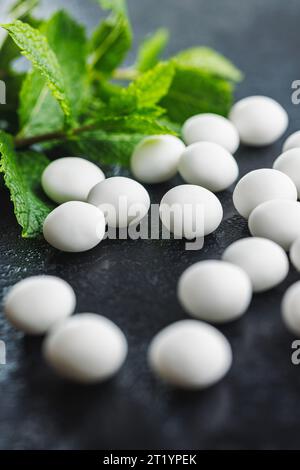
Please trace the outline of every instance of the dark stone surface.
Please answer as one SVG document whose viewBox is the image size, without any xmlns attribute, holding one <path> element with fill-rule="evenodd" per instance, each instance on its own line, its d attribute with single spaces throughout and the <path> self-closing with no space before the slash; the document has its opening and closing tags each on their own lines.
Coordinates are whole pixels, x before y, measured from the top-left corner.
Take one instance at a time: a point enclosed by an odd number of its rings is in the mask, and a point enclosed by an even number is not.
<svg viewBox="0 0 300 470">
<path fill-rule="evenodd" d="M 224 220 L 216 233 L 206 238 L 204 249 L 198 252 L 186 252 L 179 241 L 105 241 L 89 253 L 77 255 L 60 254 L 41 241 L 22 240 L 13 215 L 7 192 L 1 186 L 0 239 L 0 289 L 1 297 L 12 284 L 25 277 L 40 273 L 56 274 L 69 281 L 76 291 L 78 299 L 77 311 L 91 311 L 108 316 L 124 330 L 129 340 L 129 355 L 125 366 L 117 377 L 107 384 L 85 388 L 64 383 L 53 375 L 43 362 L 40 350 L 41 339 L 27 338 L 10 327 L 1 314 L 0 321 L 0 336 L 7 344 L 7 366 L 0 366 L 1 397 L 0 402 L 0 449 L 23 449 L 188 448 L 210 449 L 245 448 L 299 448 L 300 416 L 300 369 L 290 363 L 291 343 L 294 338 L 287 333 L 280 318 L 280 301 L 285 289 L 299 277 L 292 269 L 287 280 L 277 288 L 265 294 L 255 296 L 247 314 L 240 321 L 221 327 L 233 346 L 234 364 L 228 376 L 218 386 L 201 393 L 185 393 L 172 390 L 158 382 L 148 370 L 146 362 L 147 345 L 154 334 L 167 324 L 186 317 L 175 296 L 178 275 L 194 261 L 210 258 L 219 258 L 225 247 L 238 238 L 248 235 L 246 223 L 235 213 L 231 200 L 231 190 L 219 195 L 225 211 Z M 170 53 L 195 44 L 207 44 L 226 54 L 246 73 L 246 79 L 236 92 L 238 97 L 254 94 L 266 94 L 278 99 L 288 110 L 291 118 L 290 133 L 300 127 L 298 108 L 290 103 L 291 81 L 299 78 L 299 20 L 300 6 L 298 0 L 251 0 L 183 0 L 130 0 L 129 4 L 137 41 L 147 32 L 163 25 L 171 29 Z M 237 156 L 242 174 L 254 168 L 269 166 L 281 150 L 281 142 L 262 150 L 239 149 Z M 67 3 L 75 15 L 91 25 L 96 23 L 97 7 L 89 1 L 44 1 L 45 10 Z M 152 199 L 157 202 L 170 185 L 151 188 Z"/>
</svg>

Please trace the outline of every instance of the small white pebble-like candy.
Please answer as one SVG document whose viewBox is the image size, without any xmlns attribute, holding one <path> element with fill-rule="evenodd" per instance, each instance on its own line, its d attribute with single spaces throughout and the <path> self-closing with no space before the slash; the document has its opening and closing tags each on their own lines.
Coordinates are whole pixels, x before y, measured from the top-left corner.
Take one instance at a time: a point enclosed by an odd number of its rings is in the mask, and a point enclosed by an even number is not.
<svg viewBox="0 0 300 470">
<path fill-rule="evenodd" d="M 290 254 L 289 252 L 291 262 L 297 271 L 300 271 L 300 234 L 299 236 L 292 244 L 290 250 Z"/>
<path fill-rule="evenodd" d="M 208 113 L 205 113 L 196 115 L 188 119 L 184 124 L 182 130 L 184 141 L 189 145 L 197 142 L 204 141 L 213 142 L 220 145 L 232 154 L 235 153 L 239 145 L 239 135 L 236 128 L 231 121 L 224 117 L 216 114 Z"/>
<path fill-rule="evenodd" d="M 289 267 L 288 257 L 282 247 L 268 239 L 256 237 L 249 237 L 237 241 L 231 244 L 224 252 L 222 258 L 225 261 L 235 264 L 244 270 L 250 278 L 254 292 L 261 292 L 271 288 L 277 285 L 284 280 L 288 273 Z"/>
<path fill-rule="evenodd" d="M 148 212 L 150 205 L 150 198 L 148 193 L 142 185 L 134 180 L 126 177 L 111 177 L 98 184 L 91 190 L 88 198 L 88 202 L 102 209 L 105 214 L 107 224 L 111 227 L 117 227 L 124 228 L 130 225 L 137 225 Z"/>
<path fill-rule="evenodd" d="M 295 148 L 300 147 L 300 131 L 296 131 L 287 138 L 284 143 L 282 151 L 285 152 L 293 148 Z"/>
<path fill-rule="evenodd" d="M 300 335 L 300 280 L 289 287 L 283 296 L 281 308 L 282 312 L 282 317 L 284 322 L 286 326 L 292 333 L 296 335 Z"/>
<path fill-rule="evenodd" d="M 288 125 L 288 115 L 282 106 L 277 102 L 271 98 L 264 96 L 250 96 L 239 101 L 233 106 L 229 114 L 229 118 L 237 128 L 242 143 L 253 146 L 263 146 L 271 144 L 281 137 L 286 130 Z"/>
<path fill-rule="evenodd" d="M 159 210 L 162 223 L 168 230 L 176 235 L 176 237 L 190 239 L 201 237 L 209 234 L 216 230 L 221 222 L 223 215 L 223 211 L 221 203 L 213 193 L 202 187 L 194 185 L 179 185 L 168 191 L 163 197 L 161 201 Z"/>
<path fill-rule="evenodd" d="M 175 176 L 177 172 L 178 163 L 181 155 L 185 147 L 184 143 L 177 137 L 169 135 L 148 136 L 138 144 L 133 153 L 131 159 L 131 169 L 133 174 L 136 179 L 144 183 L 152 184 L 165 182 Z"/>
<path fill-rule="evenodd" d="M 253 236 L 268 238 L 281 246 L 286 251 L 288 251 L 293 242 L 300 236 L 300 203 L 296 201 L 284 200 L 272 200 L 264 203 L 255 208 L 249 217 L 248 224 L 250 232 Z"/>
<path fill-rule="evenodd" d="M 273 168 L 282 172 L 289 176 L 296 186 L 299 200 L 300 196 L 300 148 L 293 148 L 283 153 L 274 161 Z"/>
<path fill-rule="evenodd" d="M 66 282 L 58 277 L 45 275 L 40 275 L 27 278 L 14 285 L 9 291 L 4 301 L 4 311 L 6 316 L 10 323 L 23 332 L 30 334 L 44 334 L 57 322 L 71 315 L 74 311 L 76 303 L 76 299 L 75 294 L 71 286 Z"/>
<path fill-rule="evenodd" d="M 274 169 L 263 168 L 249 172 L 245 176 L 240 179 L 235 188 L 233 194 L 233 202 L 236 209 L 243 217 L 248 218 L 250 214 L 257 206 L 266 201 L 276 199 L 297 200 L 297 190 L 294 183 L 286 174 Z"/>
<path fill-rule="evenodd" d="M 76 201 L 69 201 L 55 208 L 46 218 L 43 225 L 43 233 L 47 242 L 54 247 L 62 251 L 71 252 L 81 252 L 86 251 L 96 246 L 103 238 L 105 234 L 105 218 L 103 212 L 95 206 L 84 202 Z"/>
<path fill-rule="evenodd" d="M 124 362 L 127 354 L 127 342 L 125 336 L 118 326 L 108 319 L 102 316 L 90 313 L 82 313 L 74 316 L 62 322 L 52 329 L 47 336 L 43 345 L 43 350 L 44 356 L 49 365 L 62 377 L 81 383 L 90 383 L 101 382 L 116 374 Z"/>
<path fill-rule="evenodd" d="M 104 174 L 101 169 L 91 162 L 85 159 L 76 157 L 67 157 L 65 158 L 60 158 L 50 163 L 43 172 L 41 181 L 43 189 L 49 198 L 59 204 L 69 201 L 76 200 L 85 202 L 91 189 L 99 182 L 105 179 Z"/>
<path fill-rule="evenodd" d="M 151 368 L 162 380 L 174 386 L 186 389 L 203 389 L 214 384 L 223 378 L 230 369 L 232 362 L 232 352 L 231 347 L 228 341 L 222 333 L 212 326 L 196 320 L 183 320 L 172 324 L 163 329 L 155 336 L 150 344 L 148 352 L 148 361 Z"/>
<path fill-rule="evenodd" d="M 178 297 L 180 302 L 186 311 L 193 316 L 199 319 L 215 323 L 221 323 L 234 320 L 240 317 L 247 309 L 250 303 L 252 295 L 252 287 L 250 279 L 246 272 L 236 265 L 224 261 L 212 260 L 197 262 L 184 271 L 179 280 L 178 287 Z"/>
<path fill-rule="evenodd" d="M 183 152 L 179 164 L 179 172 L 183 179 L 188 183 L 202 186 L 213 192 L 216 192 L 224 190 L 234 183 L 238 176 L 239 170 L 235 159 L 226 149 L 217 144 L 210 142 L 199 142 L 188 146 Z"/>
</svg>

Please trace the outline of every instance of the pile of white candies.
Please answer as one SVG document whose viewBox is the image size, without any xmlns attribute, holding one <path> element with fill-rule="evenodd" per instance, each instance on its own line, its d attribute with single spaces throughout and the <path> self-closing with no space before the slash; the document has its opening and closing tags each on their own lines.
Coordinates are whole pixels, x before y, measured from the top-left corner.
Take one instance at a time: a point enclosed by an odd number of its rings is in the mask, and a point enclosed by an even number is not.
<svg viewBox="0 0 300 470">
<path fill-rule="evenodd" d="M 180 237 L 191 238 L 196 236 L 185 226 L 184 207 L 188 204 L 194 206 L 201 204 L 204 208 L 204 235 L 211 233 L 221 224 L 223 212 L 220 202 L 214 193 L 227 189 L 238 179 L 239 170 L 233 154 L 241 143 L 253 146 L 270 145 L 283 135 L 288 125 L 288 114 L 275 100 L 262 96 L 253 96 L 241 100 L 233 106 L 228 119 L 214 114 L 201 114 L 188 119 L 184 124 L 182 131 L 184 142 L 171 135 L 150 136 L 141 141 L 132 155 L 131 168 L 135 180 L 123 177 L 105 178 L 103 172 L 93 163 L 81 158 L 62 158 L 50 163 L 42 177 L 42 186 L 48 197 L 60 205 L 51 212 L 45 221 L 43 230 L 45 239 L 54 247 L 63 251 L 78 252 L 89 250 L 98 244 L 104 237 L 106 225 L 120 228 L 139 223 L 149 210 L 150 200 L 148 193 L 141 183 L 153 184 L 165 182 L 179 173 L 186 184 L 177 186 L 168 191 L 161 200 L 160 219 L 169 231 Z M 300 130 L 286 140 L 282 154 L 275 161 L 272 169 L 265 168 L 252 171 L 239 180 L 233 192 L 233 203 L 239 214 L 248 220 L 251 237 L 236 241 L 225 250 L 221 260 L 206 260 L 190 266 L 181 276 L 178 283 L 178 298 L 185 311 L 195 319 L 178 321 L 160 331 L 151 342 L 148 353 L 149 364 L 155 373 L 168 383 L 182 388 L 201 389 L 216 383 L 229 371 L 232 361 L 231 346 L 223 334 L 208 323 L 218 324 L 238 319 L 246 312 L 254 292 L 262 292 L 272 288 L 284 280 L 289 271 L 288 250 L 293 264 L 300 272 L 300 196 Z M 104 380 L 116 373 L 124 362 L 127 352 L 127 341 L 120 329 L 109 320 L 99 315 L 86 313 L 70 317 L 75 308 L 75 295 L 71 287 L 63 280 L 49 276 L 36 276 L 19 282 L 10 291 L 5 300 L 5 313 L 13 325 L 29 334 L 46 334 L 43 349 L 45 358 L 55 371 L 64 377 L 86 383 Z M 283 321 L 292 332 L 300 335 L 300 281 L 287 289 L 282 304 Z M 182 207 L 183 214 L 180 227 L 173 227 L 165 209 L 176 203 Z M 114 216 L 106 210 L 107 206 L 113 207 L 118 215 Z M 139 216 L 130 209 L 134 206 L 140 207 Z M 120 198 L 126 199 L 125 208 L 120 207 Z"/>
</svg>

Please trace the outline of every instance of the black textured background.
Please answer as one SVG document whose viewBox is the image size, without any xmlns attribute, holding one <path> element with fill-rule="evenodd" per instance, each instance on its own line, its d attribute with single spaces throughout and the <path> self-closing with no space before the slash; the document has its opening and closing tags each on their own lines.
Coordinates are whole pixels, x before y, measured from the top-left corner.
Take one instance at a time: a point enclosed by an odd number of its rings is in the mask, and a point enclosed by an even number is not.
<svg viewBox="0 0 300 470">
<path fill-rule="evenodd" d="M 286 282 L 264 295 L 256 295 L 247 314 L 239 321 L 221 328 L 233 346 L 234 362 L 231 371 L 222 382 L 213 388 L 201 393 L 176 392 L 163 385 L 152 376 L 146 365 L 147 345 L 154 334 L 169 323 L 186 317 L 176 298 L 175 291 L 178 277 L 185 268 L 196 261 L 209 258 L 219 258 L 225 247 L 238 238 L 248 235 L 246 223 L 234 211 L 229 190 L 220 195 L 225 214 L 223 222 L 217 231 L 206 239 L 204 249 L 199 252 L 187 252 L 180 241 L 105 241 L 89 253 L 73 255 L 59 253 L 41 241 L 22 240 L 13 215 L 7 191 L 0 185 L 0 291 L 1 297 L 12 284 L 28 276 L 41 273 L 55 274 L 64 278 L 74 287 L 78 300 L 77 311 L 92 311 L 108 316 L 124 330 L 129 340 L 129 354 L 125 366 L 117 377 L 107 384 L 85 388 L 64 383 L 53 375 L 44 363 L 40 353 L 40 340 L 27 338 L 10 327 L 1 313 L 0 320 L 0 336 L 7 344 L 7 365 L 0 367 L 0 449 L 11 449 L 200 448 L 219 449 L 236 448 L 300 448 L 300 368 L 292 365 L 290 359 L 292 338 L 284 329 L 280 316 L 280 303 L 283 292 L 299 276 L 292 270 Z M 238 87 L 237 98 L 252 94 L 268 94 L 284 105 L 291 117 L 289 133 L 299 128 L 299 109 L 291 104 L 291 82 L 299 78 L 299 23 L 300 5 L 298 0 L 129 0 L 129 6 L 137 41 L 161 25 L 169 27 L 172 34 L 168 53 L 200 43 L 212 46 L 232 59 L 246 73 L 246 80 Z M 281 150 L 281 141 L 271 147 L 261 150 L 242 148 L 237 153 L 241 174 L 258 167 L 269 166 Z M 44 0 L 42 9 L 43 15 L 58 6 L 67 5 L 74 15 L 91 26 L 97 23 L 98 7 L 91 1 L 73 1 Z M 180 180 L 150 190 L 153 201 L 158 202 L 165 191 Z"/>
</svg>

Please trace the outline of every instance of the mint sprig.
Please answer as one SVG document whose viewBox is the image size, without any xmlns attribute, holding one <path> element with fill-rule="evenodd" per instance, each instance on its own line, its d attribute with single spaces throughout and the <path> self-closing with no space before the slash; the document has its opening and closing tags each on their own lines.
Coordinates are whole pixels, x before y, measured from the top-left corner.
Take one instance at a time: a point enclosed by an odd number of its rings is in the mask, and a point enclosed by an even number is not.
<svg viewBox="0 0 300 470">
<path fill-rule="evenodd" d="M 9 35 L 0 46 L 0 79 L 7 79 L 8 104 L 2 108 L 1 116 L 8 132 L 0 131 L 0 163 L 5 183 L 10 192 L 17 220 L 22 227 L 23 237 L 37 236 L 41 231 L 42 223 L 52 206 L 42 195 L 40 184 L 41 173 L 49 161 L 44 152 L 51 150 L 50 155 L 55 155 L 54 147 L 59 146 L 59 154 L 72 154 L 88 158 L 100 164 L 128 166 L 133 147 L 146 135 L 171 133 L 177 135 L 184 120 L 193 115 L 203 112 L 213 112 L 223 115 L 227 114 L 232 102 L 234 84 L 242 79 L 242 74 L 228 59 L 206 47 L 191 48 L 161 62 L 161 58 L 168 40 L 168 32 L 163 28 L 159 29 L 139 46 L 134 64 L 122 66 L 132 45 L 132 31 L 125 0 L 98 0 L 99 6 L 108 11 L 107 17 L 100 23 L 89 39 L 83 27 L 64 11 L 59 11 L 46 21 L 34 20 L 32 9 L 39 0 L 17 0 L 10 15 L 16 20 L 2 26 Z M 31 66 L 27 73 L 16 73 L 13 66 L 14 60 L 22 54 L 29 59 Z"/>
</svg>

